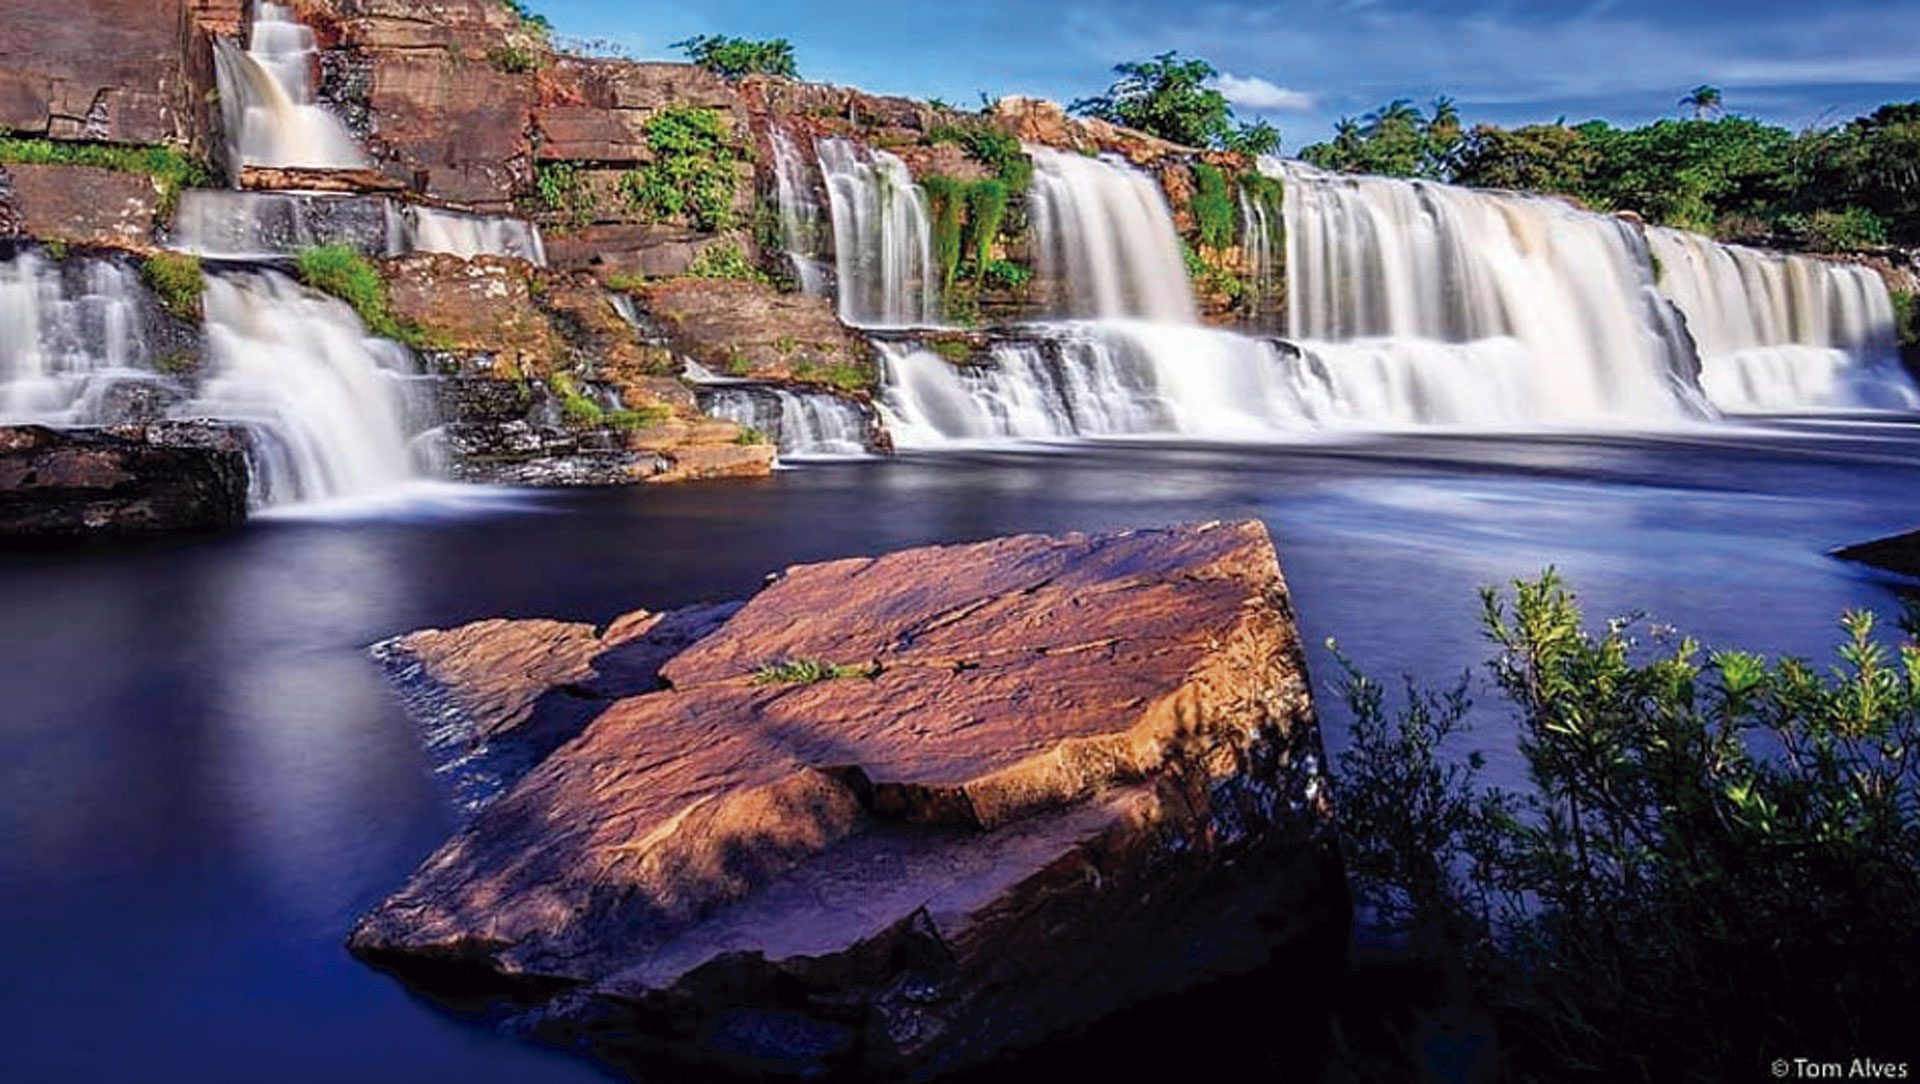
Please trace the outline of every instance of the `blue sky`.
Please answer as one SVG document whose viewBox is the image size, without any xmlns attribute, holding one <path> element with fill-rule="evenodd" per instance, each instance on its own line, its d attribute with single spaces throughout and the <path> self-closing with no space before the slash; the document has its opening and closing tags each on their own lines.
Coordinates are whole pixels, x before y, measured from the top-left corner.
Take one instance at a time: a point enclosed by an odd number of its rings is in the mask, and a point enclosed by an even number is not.
<svg viewBox="0 0 1920 1084">
<path fill-rule="evenodd" d="M 1334 121 L 1402 96 L 1424 104 L 1440 93 L 1457 99 L 1469 123 L 1604 119 L 1629 125 L 1680 112 L 1676 99 L 1702 81 L 1722 87 L 1730 110 L 1795 128 L 1847 119 L 1886 101 L 1920 99 L 1920 0 L 1778 3 L 1767 0 L 1616 0 L 1520 3 L 1381 0 L 1296 0 L 1290 3 L 1031 0 L 970 0 L 933 4 L 886 0 L 686 0 L 674 4 L 623 0 L 529 0 L 567 35 L 615 39 L 641 57 L 669 57 L 668 43 L 701 33 L 790 38 L 807 78 L 974 105 L 981 94 L 1029 93 L 1065 101 L 1104 89 L 1112 63 L 1172 49 L 1207 59 L 1230 77 L 1227 87 L 1243 120 L 1261 115 L 1281 128 L 1289 152 L 1327 136 Z"/>
</svg>

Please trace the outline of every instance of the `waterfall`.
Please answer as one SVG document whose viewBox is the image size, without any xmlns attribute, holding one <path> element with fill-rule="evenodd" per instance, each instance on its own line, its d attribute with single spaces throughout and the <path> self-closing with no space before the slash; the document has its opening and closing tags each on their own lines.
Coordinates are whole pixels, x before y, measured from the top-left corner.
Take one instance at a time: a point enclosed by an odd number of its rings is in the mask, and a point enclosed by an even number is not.
<svg viewBox="0 0 1920 1084">
<path fill-rule="evenodd" d="M 782 458 L 865 456 L 873 424 L 868 414 L 854 403 L 834 394 L 752 383 L 716 381 L 698 391 L 701 408 L 706 413 L 756 429 L 777 443 Z"/>
<path fill-rule="evenodd" d="M 504 216 L 485 216 L 401 203 L 383 197 L 285 192 L 190 190 L 181 194 L 170 241 L 171 247 L 212 259 L 270 261 L 290 257 L 311 246 L 340 242 L 368 255 L 397 256 L 415 252 L 436 252 L 467 258 L 485 255 L 519 258 L 544 266 L 545 250 L 538 228 L 525 220 Z"/>
<path fill-rule="evenodd" d="M 255 4 L 251 39 L 245 52 L 224 39 L 215 40 L 216 74 L 228 144 L 229 163 L 236 173 L 244 166 L 327 169 L 357 169 L 370 164 L 341 120 L 315 101 L 314 74 L 317 58 L 316 40 L 311 30 L 299 23 L 290 7 L 259 0 Z"/>
<path fill-rule="evenodd" d="M 372 494 L 410 478 L 401 377 L 413 367 L 410 353 L 397 343 L 371 338 L 349 308 L 274 273 L 223 273 L 207 279 L 204 355 L 193 354 L 179 324 L 160 314 L 132 266 L 108 258 L 51 263 L 30 251 L 0 264 L 0 422 L 76 427 L 170 418 L 219 420 L 247 428 L 257 504 L 280 504 Z M 204 375 L 190 375 L 204 361 Z"/>
<path fill-rule="evenodd" d="M 816 144 L 821 168 L 827 184 L 833 223 L 841 320 L 851 325 L 877 327 L 929 326 L 940 322 L 939 274 L 934 266 L 930 220 L 924 197 L 904 163 L 896 156 L 839 139 L 825 139 Z"/>
<path fill-rule="evenodd" d="M 1272 324 L 1271 300 L 1280 284 L 1279 275 L 1280 270 L 1274 240 L 1277 224 L 1266 203 L 1242 187 L 1237 192 L 1239 209 L 1240 243 L 1249 275 L 1247 284 L 1251 289 L 1250 322 L 1264 327 Z"/>
<path fill-rule="evenodd" d="M 205 299 L 211 372 L 193 401 L 175 409 L 178 417 L 211 417 L 242 424 L 254 432 L 255 497 L 267 505 L 365 496 L 406 482 L 413 474 L 405 429 L 402 377 L 413 368 L 412 356 L 401 344 L 371 337 L 348 306 L 303 288 L 276 272 L 212 276 Z"/>
<path fill-rule="evenodd" d="M 0 264 L 0 424 L 28 423 L 63 426 L 122 421 L 111 414 L 115 388 L 158 382 L 139 277 L 130 267 L 108 260 L 77 262 L 69 267 L 55 266 L 29 251 Z"/>
<path fill-rule="evenodd" d="M 806 172 L 805 161 L 786 130 L 776 125 L 769 130 L 776 175 L 776 189 L 784 249 L 801 291 L 810 296 L 827 296 L 831 288 L 828 271 L 820 256 L 822 248 L 822 211 Z"/>
<path fill-rule="evenodd" d="M 1368 359 L 1403 370 L 1408 358 L 1428 365 L 1437 354 L 1494 352 L 1526 361 L 1506 369 L 1506 398 L 1525 404 L 1524 417 L 1534 422 L 1665 422 L 1694 411 L 1688 395 L 1694 359 L 1691 344 L 1656 288 L 1645 241 L 1632 225 L 1548 199 L 1463 189 L 1428 182 L 1337 176 L 1289 163 L 1285 169 L 1289 333 L 1331 368 Z"/>
<path fill-rule="evenodd" d="M 1649 228 L 1648 237 L 1659 264 L 1661 285 L 1683 313 L 1701 354 L 1703 388 L 1715 406 L 1732 413 L 1857 408 L 1915 409 L 1920 406 L 1920 392 L 1898 362 L 1894 311 L 1884 280 L 1870 269 L 1719 244 L 1700 236 L 1666 228 Z"/>
<path fill-rule="evenodd" d="M 1192 323 L 1199 319 L 1182 256 L 1181 243 L 1163 192 L 1152 178 L 1116 159 L 1096 159 L 1031 145 L 1027 150 L 1035 165 L 1030 195 L 1039 277 L 1050 292 L 1055 314 L 1075 318 L 1131 318 Z"/>
</svg>

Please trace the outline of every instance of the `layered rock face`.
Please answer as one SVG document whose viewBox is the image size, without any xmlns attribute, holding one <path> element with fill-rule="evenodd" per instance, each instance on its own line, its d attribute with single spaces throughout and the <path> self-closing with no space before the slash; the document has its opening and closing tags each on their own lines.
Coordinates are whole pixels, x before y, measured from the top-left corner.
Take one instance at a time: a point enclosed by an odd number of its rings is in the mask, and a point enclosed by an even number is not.
<svg viewBox="0 0 1920 1084">
<path fill-rule="evenodd" d="M 175 422 L 62 432 L 36 426 L 0 427 L 0 538 L 54 538 L 88 535 L 141 535 L 179 531 L 210 531 L 238 527 L 246 517 L 249 479 L 243 439 L 231 429 L 203 424 Z"/>
<path fill-rule="evenodd" d="M 136 250 L 148 247 L 163 195 L 157 183 L 148 176 L 99 169 L 16 164 L 0 166 L 0 212 L 12 225 L 0 234 L 79 245 Z"/>
<path fill-rule="evenodd" d="M 428 860 L 405 887 L 359 923 L 350 944 L 361 956 L 447 992 L 510 991 L 534 1003 L 539 1029 L 645 1071 L 663 1062 L 748 1073 L 936 1074 L 991 1063 L 1144 999 L 1259 967 L 1280 951 L 1339 940 L 1347 912 L 1319 789 L 1320 745 L 1284 585 L 1263 526 L 1246 523 L 1099 536 L 1023 537 L 792 568 L 719 628 L 658 667 L 659 690 L 616 702 Z M 516 716 L 531 684 L 571 681 L 597 646 L 579 631 L 521 628 L 464 686 L 479 719 Z"/>
</svg>

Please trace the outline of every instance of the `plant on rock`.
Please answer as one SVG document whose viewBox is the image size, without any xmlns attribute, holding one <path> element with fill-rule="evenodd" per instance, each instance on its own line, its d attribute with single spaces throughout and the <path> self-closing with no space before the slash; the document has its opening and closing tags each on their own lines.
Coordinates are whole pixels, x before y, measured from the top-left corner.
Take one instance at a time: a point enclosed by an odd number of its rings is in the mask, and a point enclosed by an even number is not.
<svg viewBox="0 0 1920 1084">
<path fill-rule="evenodd" d="M 718 110 L 676 105 L 664 109 L 649 119 L 644 130 L 655 159 L 623 175 L 620 188 L 629 207 L 657 220 L 683 219 L 703 230 L 714 231 L 731 226 L 738 179 L 736 164 L 740 157 L 725 119 Z"/>
<path fill-rule="evenodd" d="M 337 243 L 308 248 L 297 254 L 295 261 L 296 275 L 304 285 L 337 298 L 351 307 L 373 335 L 405 341 L 417 340 L 417 332 L 403 325 L 391 312 L 386 281 L 379 268 L 368 258 L 346 245 Z"/>
<path fill-rule="evenodd" d="M 147 258 L 141 268 L 143 281 L 152 289 L 168 312 L 180 319 L 198 323 L 202 317 L 202 299 L 207 285 L 200 258 L 192 255 L 162 252 Z"/>
<path fill-rule="evenodd" d="M 795 79 L 799 77 L 793 46 L 787 39 L 754 40 L 720 35 L 701 35 L 670 44 L 670 48 L 682 51 L 694 64 L 729 79 L 736 79 L 755 74 L 771 75 Z"/>
<path fill-rule="evenodd" d="M 1269 153 L 1278 146 L 1279 134 L 1267 124 L 1234 127 L 1233 111 L 1224 94 L 1213 83 L 1220 75 L 1208 62 L 1198 59 L 1180 59 L 1176 51 L 1168 51 L 1143 61 L 1123 62 L 1112 69 L 1119 77 L 1103 95 L 1077 100 L 1068 108 L 1074 113 L 1124 125 L 1175 143 L 1193 147 L 1242 150 L 1248 153 Z"/>
</svg>

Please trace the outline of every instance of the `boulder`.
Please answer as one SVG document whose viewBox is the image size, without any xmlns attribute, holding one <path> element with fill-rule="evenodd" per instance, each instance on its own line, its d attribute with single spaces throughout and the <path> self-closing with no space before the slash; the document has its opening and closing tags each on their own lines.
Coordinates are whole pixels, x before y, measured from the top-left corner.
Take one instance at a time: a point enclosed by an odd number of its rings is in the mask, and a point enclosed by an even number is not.
<svg viewBox="0 0 1920 1084">
<path fill-rule="evenodd" d="M 529 1023 L 548 1039 L 579 1044 L 644 1074 L 663 1066 L 751 1074 L 925 1076 L 992 1064 L 1132 1005 L 1258 968 L 1282 952 L 1344 946 L 1345 893 L 1318 774 L 1323 757 L 1287 596 L 1265 528 L 1252 522 L 1095 536 L 1027 536 L 791 568 L 723 625 L 657 668 L 661 690 L 616 701 L 440 850 L 353 930 L 352 951 L 445 997 L 515 996 L 531 1006 Z M 493 629 L 513 644 L 465 677 L 477 720 L 515 716 L 535 684 L 567 681 L 596 647 L 581 628 Z"/>
<path fill-rule="evenodd" d="M 233 430 L 208 423 L 174 422 L 96 430 L 57 431 L 39 426 L 0 427 L 0 538 L 27 539 L 150 534 L 231 529 L 243 524 L 247 511 L 249 476 L 243 438 Z"/>
<path fill-rule="evenodd" d="M 1834 550 L 1831 555 L 1840 559 L 1862 564 L 1910 577 L 1920 578 L 1920 529 L 1902 534 L 1851 545 Z"/>
<path fill-rule="evenodd" d="M 10 206 L 6 214 L 20 234 L 40 240 L 88 246 L 150 249 L 156 217 L 162 202 L 162 192 L 153 178 L 145 175 L 82 167 L 15 164 L 1 167 L 0 202 Z"/>
</svg>

